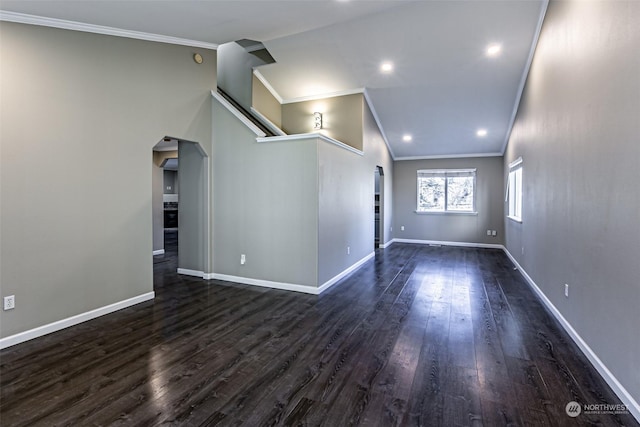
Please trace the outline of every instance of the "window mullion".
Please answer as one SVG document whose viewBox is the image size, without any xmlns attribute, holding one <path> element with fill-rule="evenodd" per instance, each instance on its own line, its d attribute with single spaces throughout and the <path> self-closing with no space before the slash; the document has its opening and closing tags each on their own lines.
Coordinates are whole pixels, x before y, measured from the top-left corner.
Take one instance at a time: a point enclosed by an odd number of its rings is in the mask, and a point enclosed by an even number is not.
<svg viewBox="0 0 640 427">
<path fill-rule="evenodd" d="M 444 176 L 444 191 L 445 195 L 444 206 L 444 212 L 447 212 L 448 210 L 448 180 L 446 174 Z"/>
<path fill-rule="evenodd" d="M 469 213 L 476 214 L 476 193 L 477 189 L 476 184 L 476 173 L 475 169 L 463 170 L 431 170 L 425 169 L 417 171 L 417 192 L 416 196 L 417 202 L 416 213 Z"/>
</svg>

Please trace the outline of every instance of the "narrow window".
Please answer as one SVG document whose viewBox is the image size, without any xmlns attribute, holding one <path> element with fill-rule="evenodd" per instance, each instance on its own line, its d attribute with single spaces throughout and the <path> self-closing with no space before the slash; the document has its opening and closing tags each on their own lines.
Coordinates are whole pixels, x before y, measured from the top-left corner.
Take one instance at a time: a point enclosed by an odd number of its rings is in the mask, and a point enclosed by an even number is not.
<svg viewBox="0 0 640 427">
<path fill-rule="evenodd" d="M 429 213 L 445 213 L 449 212 L 470 213 L 475 213 L 476 169 L 466 169 L 462 170 L 417 170 L 417 208 L 416 212 Z"/>
<path fill-rule="evenodd" d="M 509 165 L 509 171 L 507 187 L 506 201 L 508 204 L 508 218 L 520 222 L 522 221 L 522 158 L 519 158 Z"/>
</svg>

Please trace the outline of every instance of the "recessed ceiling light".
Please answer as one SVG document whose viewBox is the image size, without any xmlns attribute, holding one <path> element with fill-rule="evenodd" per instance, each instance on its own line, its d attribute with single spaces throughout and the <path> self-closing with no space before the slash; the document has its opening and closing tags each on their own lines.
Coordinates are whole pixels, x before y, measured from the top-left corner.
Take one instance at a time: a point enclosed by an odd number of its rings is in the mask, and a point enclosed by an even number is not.
<svg viewBox="0 0 640 427">
<path fill-rule="evenodd" d="M 478 129 L 476 133 L 477 136 L 480 137 L 485 137 L 488 133 L 489 132 L 485 129 Z"/>
<path fill-rule="evenodd" d="M 393 64 L 393 63 L 386 61 L 388 62 L 383 62 L 380 66 L 380 71 L 384 73 L 388 73 L 392 72 L 394 67 Z"/>
<path fill-rule="evenodd" d="M 492 44 L 488 46 L 486 52 L 487 56 L 494 57 L 500 54 L 502 48 L 501 45 L 497 44 Z"/>
<path fill-rule="evenodd" d="M 412 136 L 408 134 L 404 134 L 406 135 L 403 135 L 402 139 L 404 142 L 408 142 L 412 141 Z"/>
</svg>

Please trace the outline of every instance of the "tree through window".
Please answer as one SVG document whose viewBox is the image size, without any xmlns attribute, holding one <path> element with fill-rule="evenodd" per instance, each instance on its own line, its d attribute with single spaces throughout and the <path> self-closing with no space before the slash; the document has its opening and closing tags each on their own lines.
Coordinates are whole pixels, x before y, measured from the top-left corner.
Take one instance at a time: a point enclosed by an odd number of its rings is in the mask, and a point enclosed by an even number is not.
<svg viewBox="0 0 640 427">
<path fill-rule="evenodd" d="M 475 212 L 476 169 L 465 169 L 463 170 L 417 170 L 417 212 Z"/>
</svg>

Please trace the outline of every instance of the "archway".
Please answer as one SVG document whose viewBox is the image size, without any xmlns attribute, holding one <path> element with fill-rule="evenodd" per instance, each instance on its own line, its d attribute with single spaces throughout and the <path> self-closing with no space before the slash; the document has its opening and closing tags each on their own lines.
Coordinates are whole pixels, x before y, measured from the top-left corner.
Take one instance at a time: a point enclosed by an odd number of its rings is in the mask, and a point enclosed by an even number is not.
<svg viewBox="0 0 640 427">
<path fill-rule="evenodd" d="M 204 277 L 210 269 L 209 254 L 209 241 L 210 237 L 209 222 L 209 163 L 207 155 L 199 143 L 166 136 L 153 149 L 153 165 L 152 194 L 154 257 L 174 258 L 172 264 L 178 273 Z M 175 175 L 167 184 L 164 179 L 165 169 L 173 170 Z M 165 235 L 169 246 L 177 240 L 177 247 L 171 246 L 171 254 L 165 251 Z"/>
</svg>

